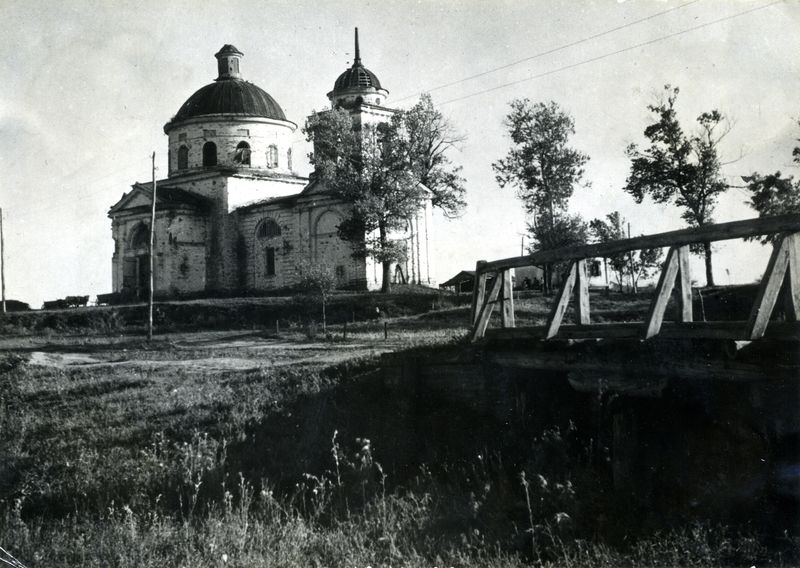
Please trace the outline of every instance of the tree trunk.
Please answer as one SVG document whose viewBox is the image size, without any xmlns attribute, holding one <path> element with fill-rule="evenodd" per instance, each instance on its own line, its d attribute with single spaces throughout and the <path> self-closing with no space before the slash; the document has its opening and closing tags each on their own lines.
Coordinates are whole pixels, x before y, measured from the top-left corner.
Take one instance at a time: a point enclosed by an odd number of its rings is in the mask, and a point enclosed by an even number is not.
<svg viewBox="0 0 800 568">
<path fill-rule="evenodd" d="M 707 242 L 703 244 L 705 261 L 706 278 L 707 286 L 714 286 L 715 284 L 713 275 L 712 260 L 712 254 L 711 243 Z"/>
<path fill-rule="evenodd" d="M 385 259 L 382 263 L 382 282 L 381 293 L 387 293 L 391 292 L 391 261 Z M 387 244 L 387 233 L 385 225 L 381 222 L 379 225 L 379 234 L 381 247 L 381 251 L 385 252 Z"/>
<path fill-rule="evenodd" d="M 391 261 L 384 261 L 382 264 L 382 284 L 381 293 L 391 293 Z"/>
</svg>

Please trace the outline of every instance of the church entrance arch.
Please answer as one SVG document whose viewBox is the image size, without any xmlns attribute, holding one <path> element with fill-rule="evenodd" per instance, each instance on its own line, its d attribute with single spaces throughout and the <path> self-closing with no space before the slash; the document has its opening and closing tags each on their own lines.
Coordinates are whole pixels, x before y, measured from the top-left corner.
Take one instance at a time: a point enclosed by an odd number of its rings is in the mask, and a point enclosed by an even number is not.
<svg viewBox="0 0 800 568">
<path fill-rule="evenodd" d="M 124 295 L 138 299 L 144 299 L 148 296 L 150 285 L 149 226 L 141 221 L 131 230 L 123 257 L 123 268 L 122 291 Z"/>
</svg>

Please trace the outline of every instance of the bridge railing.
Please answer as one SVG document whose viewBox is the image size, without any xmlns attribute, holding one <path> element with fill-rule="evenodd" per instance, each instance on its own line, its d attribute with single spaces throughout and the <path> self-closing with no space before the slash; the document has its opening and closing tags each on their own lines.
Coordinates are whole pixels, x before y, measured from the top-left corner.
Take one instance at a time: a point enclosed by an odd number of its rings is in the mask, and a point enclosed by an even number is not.
<svg viewBox="0 0 800 568">
<path fill-rule="evenodd" d="M 488 262 L 479 260 L 476 266 L 471 315 L 472 321 L 471 340 L 476 341 L 484 337 L 494 308 L 499 306 L 502 329 L 488 330 L 499 335 L 534 337 L 546 340 L 556 338 L 649 338 L 657 336 L 682 337 L 707 337 L 752 340 L 764 335 L 784 280 L 787 280 L 788 301 L 787 318 L 791 323 L 783 328 L 796 335 L 800 316 L 800 215 L 792 214 L 717 224 L 601 243 L 564 247 Z M 690 245 L 767 235 L 775 235 L 773 248 L 747 321 L 693 322 L 691 276 L 689 264 Z M 587 259 L 607 258 L 637 250 L 669 247 L 645 321 L 619 324 L 592 324 L 590 316 L 589 280 L 587 273 Z M 515 327 L 512 269 L 530 266 L 541 266 L 554 263 L 564 263 L 568 265 L 544 327 L 520 328 Z M 677 283 L 680 322 L 664 324 L 667 305 Z M 561 325 L 572 296 L 575 303 L 575 325 Z"/>
</svg>

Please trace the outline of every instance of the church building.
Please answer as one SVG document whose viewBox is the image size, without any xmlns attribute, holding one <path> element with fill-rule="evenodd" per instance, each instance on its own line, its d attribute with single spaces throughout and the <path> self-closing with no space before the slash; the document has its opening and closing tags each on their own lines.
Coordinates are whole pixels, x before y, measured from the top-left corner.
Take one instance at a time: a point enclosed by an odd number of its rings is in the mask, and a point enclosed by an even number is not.
<svg viewBox="0 0 800 568">
<path fill-rule="evenodd" d="M 337 229 L 349 206 L 330 193 L 319 179 L 298 176 L 293 169 L 292 142 L 298 124 L 288 120 L 278 102 L 260 87 L 243 79 L 240 66 L 243 53 L 231 45 L 224 45 L 216 55 L 219 77 L 190 96 L 163 129 L 168 138 L 168 178 L 156 181 L 156 209 L 154 255 L 154 292 L 163 295 L 227 291 L 257 292 L 291 287 L 299 281 L 298 266 L 323 265 L 334 273 L 339 289 L 380 289 L 382 282 L 382 267 L 369 258 L 354 258 L 351 245 L 339 237 Z M 149 239 L 153 183 L 136 183 L 109 211 L 115 245 L 112 263 L 114 292 L 126 298 L 144 298 L 149 288 Z M 362 65 L 356 29 L 354 63 L 338 77 L 327 96 L 332 106 L 348 109 L 356 127 L 388 120 L 395 111 L 385 105 L 388 95 L 375 74 Z M 434 285 L 432 269 L 431 200 L 427 198 L 399 237 L 406 243 L 406 260 L 391 268 L 394 282 Z"/>
</svg>

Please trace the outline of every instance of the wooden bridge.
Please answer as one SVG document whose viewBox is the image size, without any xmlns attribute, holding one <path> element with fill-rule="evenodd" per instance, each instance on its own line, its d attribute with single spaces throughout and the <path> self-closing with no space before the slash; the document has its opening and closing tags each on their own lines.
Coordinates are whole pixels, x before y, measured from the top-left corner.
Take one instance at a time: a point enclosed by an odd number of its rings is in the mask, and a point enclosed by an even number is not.
<svg viewBox="0 0 800 568">
<path fill-rule="evenodd" d="M 800 214 L 759 218 L 674 231 L 602 243 L 573 246 L 537 252 L 527 255 L 488 262 L 480 260 L 476 266 L 473 296 L 471 340 L 476 343 L 485 337 L 510 338 L 531 338 L 544 341 L 556 339 L 651 339 L 657 337 L 687 339 L 699 338 L 752 341 L 768 335 L 779 338 L 800 337 Z M 747 321 L 695 321 L 693 316 L 691 278 L 689 259 L 690 245 L 765 236 L 774 237 L 774 246 Z M 587 268 L 587 259 L 607 258 L 638 250 L 669 247 L 645 321 L 625 323 L 592 323 Z M 545 326 L 529 327 L 516 327 L 512 283 L 512 269 L 529 266 L 540 266 L 555 263 L 567 264 L 565 275 L 555 298 Z M 786 322 L 769 322 L 784 281 L 786 292 Z M 678 290 L 679 322 L 664 322 L 666 308 L 676 286 Z M 575 324 L 563 324 L 570 298 L 574 298 Z M 495 306 L 500 310 L 501 328 L 487 328 Z"/>
</svg>

